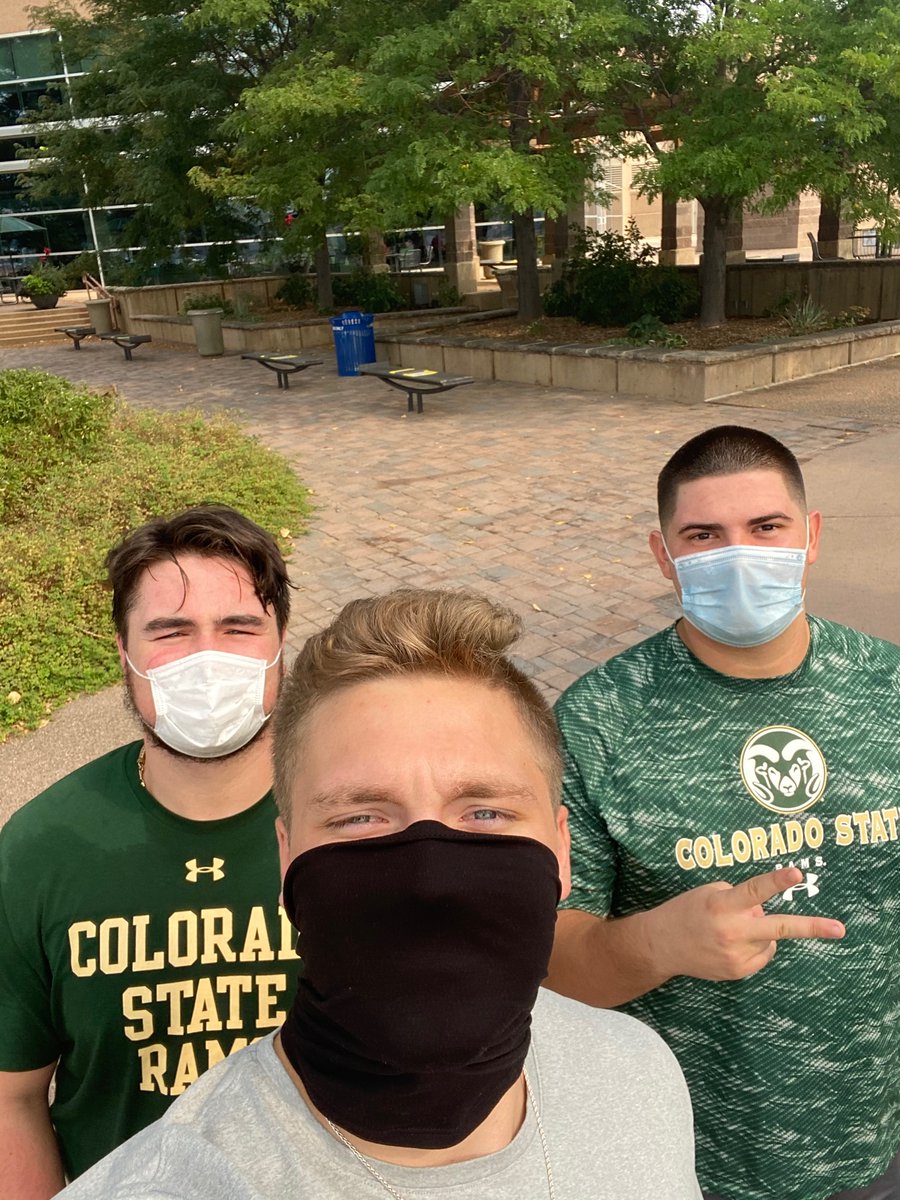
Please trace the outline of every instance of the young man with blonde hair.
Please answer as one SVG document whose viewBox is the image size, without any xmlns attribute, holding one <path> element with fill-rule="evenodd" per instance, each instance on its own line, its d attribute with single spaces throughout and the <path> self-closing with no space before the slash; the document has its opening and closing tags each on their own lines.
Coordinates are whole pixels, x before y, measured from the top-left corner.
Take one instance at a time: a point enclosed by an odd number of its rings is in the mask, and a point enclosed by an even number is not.
<svg viewBox="0 0 900 1200">
<path fill-rule="evenodd" d="M 569 758 L 564 793 L 572 824 L 573 889 L 559 922 L 550 986 L 594 1005 L 622 1005 L 663 1034 L 685 1070 L 695 1107 L 700 1181 L 710 1196 L 738 1200 L 894 1200 L 900 1195 L 900 972 L 898 968 L 900 857 L 900 648 L 805 613 L 806 577 L 819 552 L 821 515 L 808 509 L 800 467 L 789 449 L 763 431 L 726 425 L 707 430 L 677 450 L 658 477 L 659 527 L 649 537 L 656 563 L 679 595 L 684 615 L 676 624 L 591 671 L 565 693 L 556 710 Z"/>
<path fill-rule="evenodd" d="M 698 1200 L 689 1098 L 676 1062 L 654 1033 L 628 1017 L 596 1011 L 538 990 L 547 970 L 559 898 L 569 883 L 566 813 L 559 803 L 561 766 L 557 732 L 545 700 L 505 654 L 520 629 L 516 616 L 480 597 L 459 593 L 406 590 L 349 604 L 328 629 L 308 640 L 286 682 L 274 734 L 284 905 L 297 929 L 304 966 L 298 993 L 282 1029 L 209 1072 L 157 1123 L 72 1186 L 71 1197 L 142 1200 L 164 1195 L 262 1200 L 314 1195 L 319 1200 L 434 1200 L 452 1195 L 460 1200 Z"/>
</svg>

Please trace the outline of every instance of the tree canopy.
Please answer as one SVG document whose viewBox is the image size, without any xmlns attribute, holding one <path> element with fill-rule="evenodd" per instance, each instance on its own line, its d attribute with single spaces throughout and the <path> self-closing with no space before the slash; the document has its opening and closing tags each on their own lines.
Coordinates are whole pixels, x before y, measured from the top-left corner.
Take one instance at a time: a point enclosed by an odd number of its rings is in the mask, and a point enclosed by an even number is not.
<svg viewBox="0 0 900 1200">
<path fill-rule="evenodd" d="M 47 109 L 39 129 L 44 170 L 28 183 L 35 195 L 86 181 L 92 203 L 139 202 L 134 236 L 156 250 L 202 224 L 210 236 L 232 236 L 244 206 L 277 217 L 288 209 L 297 214 L 288 239 L 318 248 L 323 271 L 325 229 L 337 224 L 363 232 L 410 224 L 429 212 L 443 216 L 470 202 L 503 206 L 515 219 L 523 310 L 534 315 L 538 303 L 532 213 L 563 213 L 571 201 L 602 186 L 601 160 L 611 152 L 643 159 L 637 181 L 647 194 L 698 200 L 704 209 L 703 319 L 712 324 L 724 318 L 725 227 L 743 207 L 776 210 L 810 187 L 854 212 L 890 219 L 898 162 L 896 43 L 900 13 L 873 0 L 362 0 L 207 0 L 186 12 L 171 0 L 90 0 L 86 17 L 55 6 L 41 10 L 41 20 L 60 30 L 66 55 L 93 63 L 87 75 L 73 81 L 71 100 Z"/>
</svg>

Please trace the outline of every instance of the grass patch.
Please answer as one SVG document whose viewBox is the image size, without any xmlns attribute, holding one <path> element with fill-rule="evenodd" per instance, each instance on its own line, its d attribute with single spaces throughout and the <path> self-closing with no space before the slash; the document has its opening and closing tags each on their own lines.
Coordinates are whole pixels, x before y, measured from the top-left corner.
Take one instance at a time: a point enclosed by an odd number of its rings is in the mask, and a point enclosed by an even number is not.
<svg viewBox="0 0 900 1200">
<path fill-rule="evenodd" d="M 306 490 L 283 459 L 245 434 L 235 420 L 227 416 L 207 418 L 195 411 L 170 414 L 129 408 L 110 395 L 98 394 L 41 371 L 0 371 L 0 689 L 0 738 L 44 724 L 53 709 L 79 693 L 96 691 L 120 679 L 103 564 L 107 550 L 128 531 L 151 517 L 212 500 L 233 505 L 275 535 L 286 554 L 293 538 L 303 532 L 309 505 Z"/>
</svg>

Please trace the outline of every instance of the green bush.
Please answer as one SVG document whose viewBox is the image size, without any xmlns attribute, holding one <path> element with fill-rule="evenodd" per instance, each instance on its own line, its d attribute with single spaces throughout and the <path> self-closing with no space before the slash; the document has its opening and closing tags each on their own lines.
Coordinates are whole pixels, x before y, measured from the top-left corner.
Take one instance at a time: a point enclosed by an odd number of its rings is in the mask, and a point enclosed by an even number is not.
<svg viewBox="0 0 900 1200">
<path fill-rule="evenodd" d="M 221 309 L 224 316 L 233 316 L 235 310 L 232 301 L 223 298 L 216 293 L 207 293 L 190 296 L 183 301 L 181 308 L 182 313 L 186 314 L 191 311 L 213 309 Z"/>
<path fill-rule="evenodd" d="M 20 293 L 27 297 L 38 295 L 55 295 L 62 296 L 66 294 L 66 279 L 62 269 L 52 265 L 39 264 L 35 269 L 20 280 L 19 289 Z"/>
<path fill-rule="evenodd" d="M 39 371 L 25 369 L 0 371 L 0 520 L 14 520 L 27 512 L 33 490 L 53 471 L 61 466 L 74 470 L 80 462 L 90 461 L 108 430 L 113 404 L 112 398 Z"/>
<path fill-rule="evenodd" d="M 656 315 L 646 314 L 628 326 L 626 338 L 613 340 L 612 344 L 617 345 L 646 346 L 651 347 L 656 346 L 668 348 L 680 348 L 687 345 L 686 337 L 668 330 Z"/>
<path fill-rule="evenodd" d="M 584 323 L 603 325 L 628 324 L 650 314 L 665 322 L 676 321 L 697 312 L 699 298 L 695 285 L 674 268 L 656 265 L 655 250 L 643 242 L 633 219 L 623 235 L 613 231 L 580 230 L 562 276 L 544 295 L 544 310 L 550 316 L 571 316 Z"/>
<path fill-rule="evenodd" d="M 30 425 L 9 402 L 0 414 L 4 442 L 0 450 L 0 470 L 5 478 L 19 434 L 34 426 L 43 438 L 55 403 L 62 406 L 58 427 L 65 451 L 31 475 L 22 493 L 13 495 L 0 532 L 0 738 L 42 724 L 52 709 L 79 693 L 93 691 L 118 680 L 120 674 L 109 613 L 110 599 L 103 584 L 105 553 L 125 532 L 153 516 L 205 501 L 231 503 L 274 534 L 288 553 L 292 538 L 303 532 L 309 508 L 306 490 L 283 459 L 244 434 L 228 415 L 209 419 L 196 412 L 169 414 L 127 408 L 108 396 L 93 397 L 95 408 L 87 404 L 88 393 L 51 376 L 42 376 L 48 399 L 45 407 L 28 398 L 22 407 L 34 414 Z M 36 371 L 0 373 L 0 396 L 8 375 L 40 376 Z"/>
<path fill-rule="evenodd" d="M 783 318 L 788 327 L 790 336 L 798 336 L 822 331 L 833 326 L 833 321 L 824 307 L 807 295 L 801 299 L 796 299 L 787 305 Z"/>
<path fill-rule="evenodd" d="M 98 267 L 96 254 L 85 251 L 66 263 L 61 269 L 67 289 L 82 289 L 82 276 L 88 274 L 95 278 L 98 278 Z"/>
<path fill-rule="evenodd" d="M 276 293 L 276 298 L 289 306 L 299 309 L 309 308 L 314 302 L 314 290 L 310 281 L 304 274 L 294 273 L 289 276 Z"/>
<path fill-rule="evenodd" d="M 333 288 L 335 305 L 355 308 L 367 312 L 376 313 L 400 310 L 408 307 L 408 303 L 391 278 L 389 274 L 358 270 L 343 278 L 335 278 Z"/>
</svg>

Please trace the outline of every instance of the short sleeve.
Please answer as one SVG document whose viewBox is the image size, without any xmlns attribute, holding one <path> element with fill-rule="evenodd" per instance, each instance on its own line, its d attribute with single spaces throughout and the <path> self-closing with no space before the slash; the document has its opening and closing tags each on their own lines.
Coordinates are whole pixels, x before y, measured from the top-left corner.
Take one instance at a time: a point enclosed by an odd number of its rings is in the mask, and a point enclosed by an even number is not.
<svg viewBox="0 0 900 1200">
<path fill-rule="evenodd" d="M 38 881 L 15 869 L 12 843 L 0 835 L 0 1070 L 15 1071 L 34 1070 L 47 1065 L 59 1057 L 61 1047 L 51 1019 L 51 971 L 44 950 L 37 916 L 32 899 Z"/>
<path fill-rule="evenodd" d="M 603 816 L 604 794 L 610 783 L 611 766 L 607 739 L 599 733 L 604 728 L 602 706 L 587 688 L 577 684 L 562 696 L 555 709 L 565 751 L 563 802 L 568 809 L 571 838 L 572 891 L 561 907 L 579 909 L 604 918 L 610 912 L 617 871 L 617 849 Z"/>
</svg>

